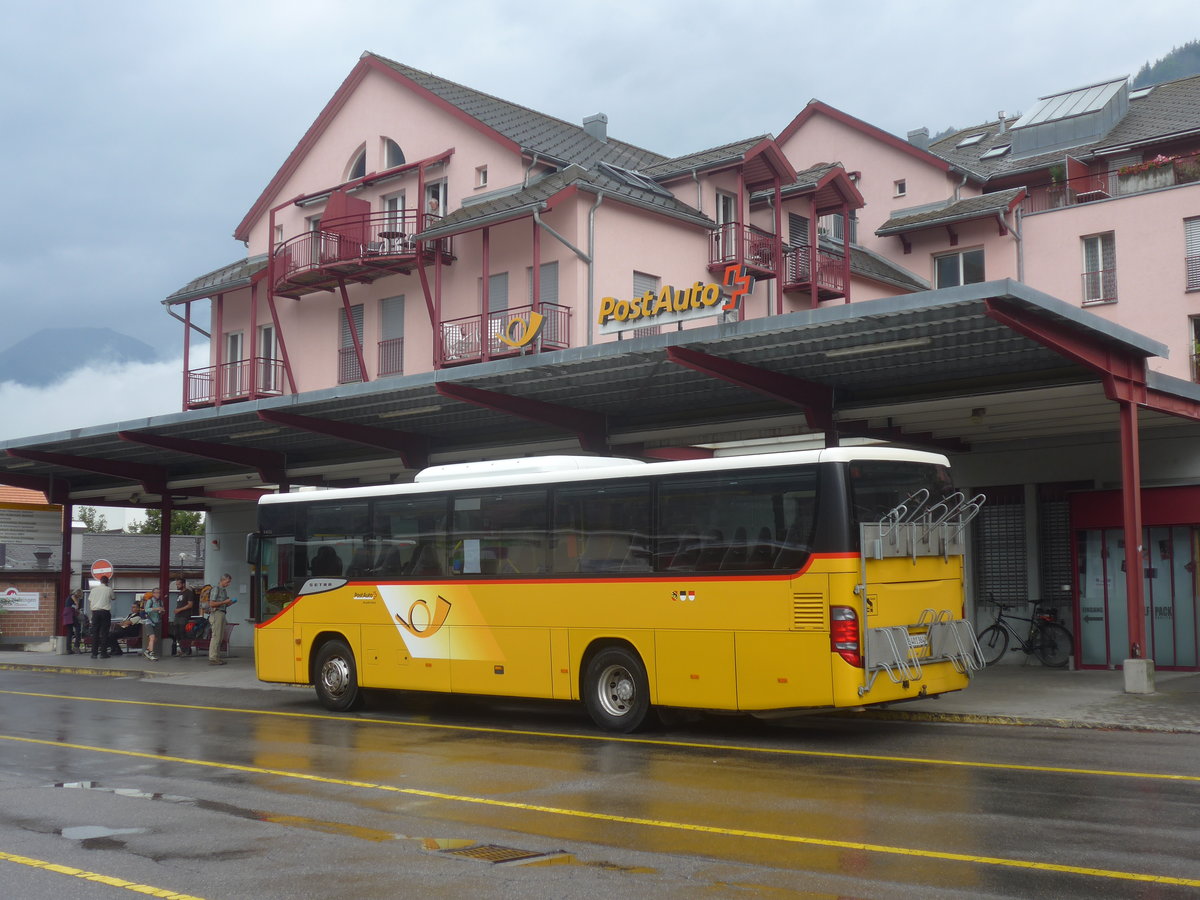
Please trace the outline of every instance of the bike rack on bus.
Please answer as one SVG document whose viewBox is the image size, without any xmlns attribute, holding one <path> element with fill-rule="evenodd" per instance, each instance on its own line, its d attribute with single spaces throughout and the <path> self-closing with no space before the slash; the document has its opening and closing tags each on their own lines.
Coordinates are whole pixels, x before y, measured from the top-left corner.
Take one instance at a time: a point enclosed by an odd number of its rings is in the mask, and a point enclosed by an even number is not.
<svg viewBox="0 0 1200 900">
<path fill-rule="evenodd" d="M 956 492 L 930 505 L 930 491 L 921 488 L 891 510 L 878 522 L 860 524 L 860 583 L 855 590 L 862 600 L 862 650 L 864 662 L 864 683 L 859 689 L 859 696 L 869 693 L 880 673 L 886 673 L 894 684 L 921 678 L 923 663 L 949 662 L 963 674 L 984 668 L 983 656 L 969 622 L 961 618 L 956 619 L 950 610 L 925 609 L 914 624 L 871 628 L 869 624 L 867 561 L 889 558 L 909 558 L 915 563 L 919 557 L 940 556 L 944 559 L 965 555 L 965 528 L 979 513 L 987 499 L 982 493 L 968 499 L 962 492 Z"/>
</svg>

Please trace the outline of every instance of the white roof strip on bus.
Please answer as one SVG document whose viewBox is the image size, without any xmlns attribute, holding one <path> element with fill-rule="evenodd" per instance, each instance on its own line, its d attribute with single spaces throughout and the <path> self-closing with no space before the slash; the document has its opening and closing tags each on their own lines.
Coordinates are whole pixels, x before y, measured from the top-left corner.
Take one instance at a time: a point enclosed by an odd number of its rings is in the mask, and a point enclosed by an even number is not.
<svg viewBox="0 0 1200 900">
<path fill-rule="evenodd" d="M 647 464 L 639 460 L 619 457 L 561 456 L 527 457 L 442 465 L 427 468 L 417 473 L 414 483 L 425 483 L 504 475 L 526 475 L 575 472 L 588 469 L 628 466 L 641 467 Z"/>
<path fill-rule="evenodd" d="M 833 448 L 678 461 L 669 461 L 631 465 L 623 458 L 613 465 L 614 458 L 592 457 L 599 465 L 578 469 L 572 468 L 533 472 L 528 471 L 480 473 L 472 476 L 426 480 L 410 483 L 342 488 L 324 491 L 265 495 L 259 500 L 260 504 L 362 499 L 453 490 L 457 491 L 526 485 L 569 483 L 607 479 L 622 479 L 719 471 L 735 472 L 752 469 L 833 462 L 849 462 L 858 460 L 908 461 L 948 467 L 949 460 L 943 455 L 922 451 L 877 447 L 840 447 Z"/>
</svg>

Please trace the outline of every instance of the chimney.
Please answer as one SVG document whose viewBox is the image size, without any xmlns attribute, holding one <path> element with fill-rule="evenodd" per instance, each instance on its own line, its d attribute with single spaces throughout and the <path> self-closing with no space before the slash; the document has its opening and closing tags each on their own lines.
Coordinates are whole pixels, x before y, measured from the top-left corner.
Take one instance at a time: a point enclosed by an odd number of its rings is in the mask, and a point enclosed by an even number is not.
<svg viewBox="0 0 1200 900">
<path fill-rule="evenodd" d="M 602 142 L 607 142 L 607 129 L 608 117 L 603 112 L 583 118 L 583 128 L 588 135 Z"/>
<path fill-rule="evenodd" d="M 1006 129 L 1006 114 L 1004 110 L 1000 110 L 998 113 L 999 126 L 998 133 L 1001 134 L 1005 133 Z"/>
<path fill-rule="evenodd" d="M 921 127 L 921 128 L 909 131 L 907 135 L 907 139 L 909 143 L 924 150 L 928 150 L 930 133 L 927 127 Z"/>
</svg>

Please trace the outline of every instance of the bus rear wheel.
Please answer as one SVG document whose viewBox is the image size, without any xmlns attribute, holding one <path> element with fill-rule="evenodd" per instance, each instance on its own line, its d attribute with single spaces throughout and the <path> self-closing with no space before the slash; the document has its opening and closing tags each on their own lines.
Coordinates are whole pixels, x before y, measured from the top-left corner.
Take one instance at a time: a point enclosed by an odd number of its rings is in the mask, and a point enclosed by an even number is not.
<svg viewBox="0 0 1200 900">
<path fill-rule="evenodd" d="M 590 660 L 586 668 L 584 680 L 584 700 L 588 713 L 596 724 L 604 730 L 630 734 L 651 722 L 648 679 L 645 666 L 637 654 L 623 647 L 609 647 L 598 652 Z"/>
<path fill-rule="evenodd" d="M 317 698 L 325 708 L 334 711 L 347 711 L 358 708 L 362 702 L 362 691 L 358 683 L 356 664 L 353 654 L 349 647 L 341 640 L 331 640 L 324 644 L 318 653 L 316 660 L 314 681 Z"/>
</svg>

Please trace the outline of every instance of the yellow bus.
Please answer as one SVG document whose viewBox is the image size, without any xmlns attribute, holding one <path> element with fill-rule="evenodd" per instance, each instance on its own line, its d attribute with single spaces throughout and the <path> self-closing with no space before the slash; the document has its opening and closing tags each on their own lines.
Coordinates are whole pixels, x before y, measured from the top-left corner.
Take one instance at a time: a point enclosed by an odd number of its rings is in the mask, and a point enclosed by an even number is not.
<svg viewBox="0 0 1200 900">
<path fill-rule="evenodd" d="M 335 711 L 359 707 L 366 689 L 394 689 L 581 701 L 601 729 L 630 733 L 653 720 L 655 706 L 734 711 L 764 716 L 912 700 L 962 689 L 982 661 L 964 610 L 964 528 L 983 500 L 954 493 L 944 456 L 878 447 L 833 449 L 658 463 L 598 457 L 540 457 L 432 467 L 407 484 L 273 495 L 260 499 L 259 529 L 249 542 L 257 618 L 255 644 L 257 676 L 265 682 L 313 684 L 321 704 Z"/>
</svg>

